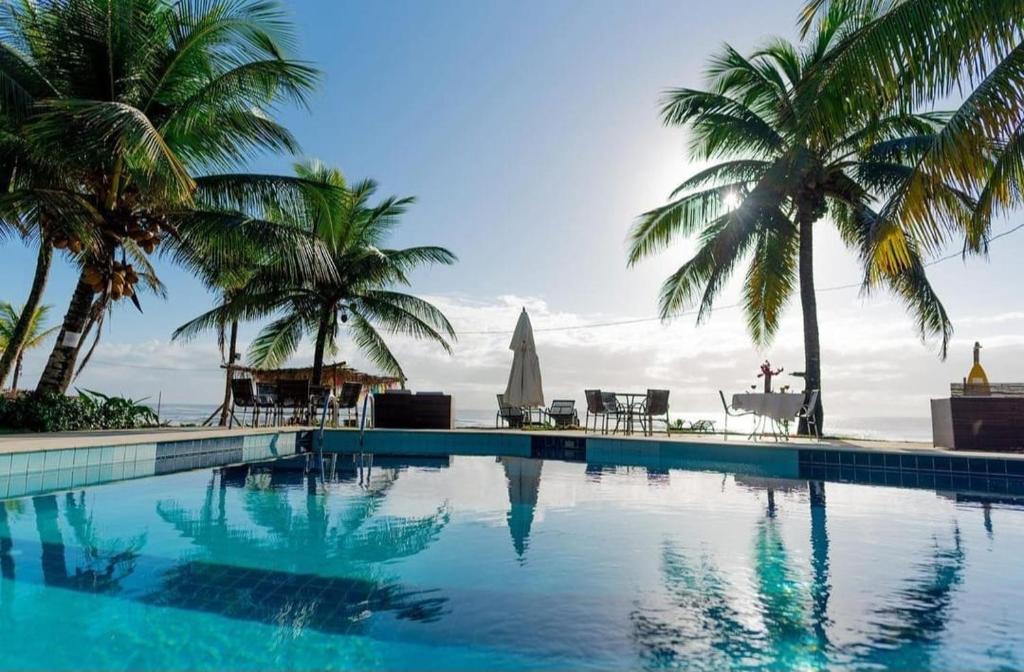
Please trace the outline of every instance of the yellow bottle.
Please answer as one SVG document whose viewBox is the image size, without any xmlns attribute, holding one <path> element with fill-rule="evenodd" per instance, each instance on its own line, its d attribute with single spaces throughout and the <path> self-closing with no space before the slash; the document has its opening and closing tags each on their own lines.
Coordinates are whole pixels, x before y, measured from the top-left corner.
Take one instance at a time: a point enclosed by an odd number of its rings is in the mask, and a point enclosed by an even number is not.
<svg viewBox="0 0 1024 672">
<path fill-rule="evenodd" d="M 989 382 L 985 371 L 980 363 L 980 354 L 981 346 L 977 341 L 974 346 L 973 355 L 974 362 L 969 374 L 965 382 L 966 386 L 965 393 L 972 395 L 980 395 L 985 396 L 990 394 Z"/>
</svg>

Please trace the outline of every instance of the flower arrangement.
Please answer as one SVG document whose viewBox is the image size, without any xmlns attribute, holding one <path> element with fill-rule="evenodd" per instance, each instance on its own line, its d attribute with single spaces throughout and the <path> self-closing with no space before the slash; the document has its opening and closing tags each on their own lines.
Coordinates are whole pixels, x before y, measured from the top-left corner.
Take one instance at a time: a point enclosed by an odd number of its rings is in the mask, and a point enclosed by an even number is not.
<svg viewBox="0 0 1024 672">
<path fill-rule="evenodd" d="M 760 367 L 760 373 L 758 374 L 758 378 L 764 378 L 764 393 L 772 393 L 772 387 L 771 382 L 773 377 L 783 372 L 785 370 L 781 367 L 776 370 L 773 370 L 769 360 L 765 360 Z"/>
</svg>

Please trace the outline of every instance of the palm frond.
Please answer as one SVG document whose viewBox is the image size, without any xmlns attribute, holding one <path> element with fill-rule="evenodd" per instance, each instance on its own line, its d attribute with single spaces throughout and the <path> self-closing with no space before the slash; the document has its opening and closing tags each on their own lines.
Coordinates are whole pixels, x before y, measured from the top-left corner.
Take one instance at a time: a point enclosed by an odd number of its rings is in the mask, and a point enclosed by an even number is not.
<svg viewBox="0 0 1024 672">
<path fill-rule="evenodd" d="M 643 259 L 664 249 L 679 236 L 690 236 L 707 223 L 718 218 L 731 207 L 730 201 L 734 199 L 738 201 L 747 190 L 749 182 L 745 181 L 722 185 L 688 194 L 644 214 L 634 223 L 628 235 L 629 245 L 627 264 L 633 266 Z"/>
<path fill-rule="evenodd" d="M 248 354 L 248 361 L 251 366 L 258 368 L 276 368 L 285 362 L 297 349 L 302 337 L 302 318 L 295 314 L 289 314 L 272 322 L 261 330 L 250 346 Z"/>
<path fill-rule="evenodd" d="M 365 318 L 358 309 L 352 309 L 349 324 L 350 332 L 356 345 L 368 358 L 374 364 L 382 371 L 390 375 L 396 376 L 403 380 L 406 378 L 404 371 L 385 341 L 376 330 L 370 321 Z"/>
<path fill-rule="evenodd" d="M 777 216 L 759 228 L 744 286 L 744 308 L 747 318 L 747 327 L 755 344 L 762 346 L 769 344 L 777 331 L 785 308 L 797 284 L 796 274 L 799 239 L 795 225 L 777 212 Z"/>
</svg>

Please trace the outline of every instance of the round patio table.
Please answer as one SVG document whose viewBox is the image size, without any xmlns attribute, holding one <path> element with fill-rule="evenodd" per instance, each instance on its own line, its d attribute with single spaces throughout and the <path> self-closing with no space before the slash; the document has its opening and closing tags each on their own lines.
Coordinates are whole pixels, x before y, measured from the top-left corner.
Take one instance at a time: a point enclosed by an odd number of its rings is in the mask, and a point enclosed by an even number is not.
<svg viewBox="0 0 1024 672">
<path fill-rule="evenodd" d="M 643 402 L 647 398 L 647 391 L 641 393 L 637 392 L 615 392 L 616 399 L 625 398 L 626 402 L 625 404 L 627 415 L 627 420 L 625 433 L 632 434 L 633 432 L 634 415 L 638 414 L 642 407 Z"/>
</svg>

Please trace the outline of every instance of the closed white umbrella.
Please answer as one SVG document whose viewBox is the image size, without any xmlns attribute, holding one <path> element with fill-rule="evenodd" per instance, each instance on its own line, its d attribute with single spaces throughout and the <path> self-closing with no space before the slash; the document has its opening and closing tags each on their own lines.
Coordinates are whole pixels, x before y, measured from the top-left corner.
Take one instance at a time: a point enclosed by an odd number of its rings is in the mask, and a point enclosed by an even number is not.
<svg viewBox="0 0 1024 672">
<path fill-rule="evenodd" d="M 513 363 L 504 397 L 505 403 L 510 406 L 527 408 L 542 407 L 544 403 L 540 365 L 536 350 L 531 322 L 524 307 L 517 323 L 509 348 L 514 352 Z"/>
</svg>

